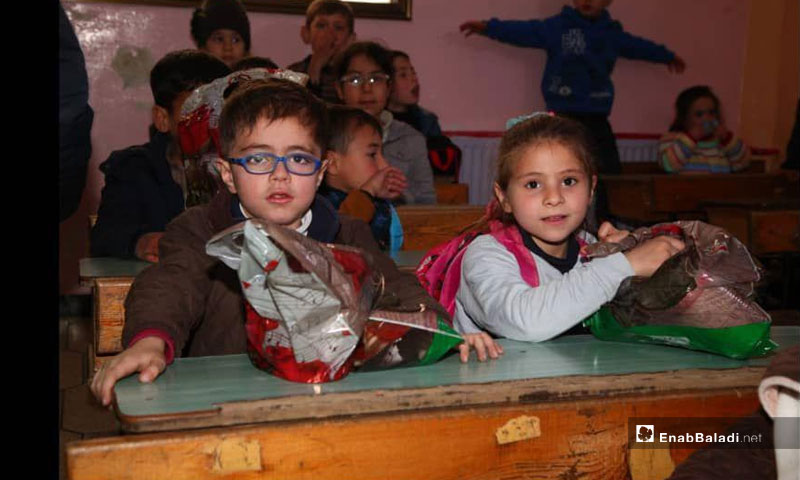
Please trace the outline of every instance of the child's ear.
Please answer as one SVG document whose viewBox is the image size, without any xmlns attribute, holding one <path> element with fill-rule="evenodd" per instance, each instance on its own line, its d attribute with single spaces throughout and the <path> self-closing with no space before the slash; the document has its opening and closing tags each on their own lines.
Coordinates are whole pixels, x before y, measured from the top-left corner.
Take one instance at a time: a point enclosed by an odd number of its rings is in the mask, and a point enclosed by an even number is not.
<svg viewBox="0 0 800 480">
<path fill-rule="evenodd" d="M 170 133 L 170 127 L 171 117 L 168 111 L 164 108 L 155 104 L 152 108 L 152 120 L 153 124 L 157 130 L 163 133 Z"/>
<path fill-rule="evenodd" d="M 235 194 L 237 193 L 235 184 L 233 180 L 232 167 L 230 162 L 226 161 L 219 156 L 215 161 L 214 165 L 219 173 L 222 181 L 225 185 L 230 193 Z"/>
<path fill-rule="evenodd" d="M 305 25 L 302 25 L 300 31 L 300 35 L 303 42 L 303 43 L 307 45 L 310 44 L 311 38 L 310 32 L 309 28 Z"/>
<path fill-rule="evenodd" d="M 340 164 L 340 156 L 334 151 L 328 150 L 325 156 L 324 165 L 326 166 L 328 174 L 335 176 L 339 174 Z"/>
<path fill-rule="evenodd" d="M 331 162 L 330 161 L 326 159 L 327 160 L 323 160 L 322 164 L 318 173 L 318 175 L 316 187 L 319 188 L 319 187 L 323 180 L 325 176 L 326 170 L 328 169 Z"/>
<path fill-rule="evenodd" d="M 498 202 L 505 213 L 512 213 L 511 207 L 507 197 L 501 187 L 495 182 L 493 186 L 495 196 Z"/>
<path fill-rule="evenodd" d="M 595 191 L 596 193 L 597 182 L 598 180 L 597 175 L 592 175 L 591 180 L 591 186 L 589 199 L 590 203 L 594 199 Z"/>
</svg>

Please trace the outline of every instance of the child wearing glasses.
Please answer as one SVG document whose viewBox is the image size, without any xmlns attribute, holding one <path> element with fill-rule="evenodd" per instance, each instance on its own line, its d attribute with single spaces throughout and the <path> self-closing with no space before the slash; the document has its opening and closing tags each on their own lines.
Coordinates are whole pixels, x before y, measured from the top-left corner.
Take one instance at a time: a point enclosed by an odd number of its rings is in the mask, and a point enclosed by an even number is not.
<svg viewBox="0 0 800 480">
<path fill-rule="evenodd" d="M 376 302 L 375 307 L 412 311 L 422 308 L 433 309 L 447 318 L 446 311 L 426 293 L 412 274 L 399 272 L 390 257 L 380 251 L 367 224 L 337 213 L 329 201 L 316 194 L 328 163 L 320 159 L 328 143 L 328 112 L 324 103 L 302 86 L 285 80 L 269 79 L 241 83 L 226 100 L 219 121 L 221 156 L 215 163 L 224 185 L 210 203 L 190 208 L 169 224 L 160 244 L 161 261 L 145 270 L 136 278 L 125 302 L 126 317 L 122 341 L 126 348 L 95 375 L 91 387 L 93 393 L 105 406 L 110 403 L 115 381 L 139 371 L 139 381 L 149 382 L 155 379 L 176 356 L 201 356 L 245 353 L 244 304 L 237 273 L 205 253 L 206 242 L 216 233 L 248 218 L 256 217 L 294 229 L 316 240 L 360 247 L 374 258 L 374 266 L 384 276 L 385 292 Z"/>
<path fill-rule="evenodd" d="M 343 51 L 336 61 L 337 81 L 336 88 L 339 96 L 345 105 L 361 109 L 378 119 L 383 130 L 383 154 L 391 165 L 399 169 L 407 178 L 408 188 L 394 202 L 410 204 L 436 204 L 436 195 L 432 170 L 429 162 L 425 136 L 406 123 L 398 120 L 386 109 L 390 93 L 393 69 L 390 51 L 375 42 L 355 42 Z"/>
<path fill-rule="evenodd" d="M 337 78 L 332 64 L 335 57 L 355 39 L 354 26 L 354 14 L 349 4 L 339 0 L 315 0 L 307 6 L 305 22 L 300 31 L 302 41 L 311 48 L 311 53 L 303 59 L 288 66 L 289 70 L 305 73 L 309 75 L 309 81 L 307 87 L 318 96 L 329 103 L 340 103 L 335 87 Z"/>
<path fill-rule="evenodd" d="M 374 237 L 383 251 L 395 252 L 402 247 L 403 236 L 400 220 L 390 200 L 400 196 L 407 187 L 406 178 L 400 170 L 389 165 L 382 153 L 382 128 L 377 119 L 360 109 L 336 105 L 330 107 L 330 141 L 326 156 L 328 164 L 324 181 L 318 192 L 329 200 L 339 212 L 361 219 L 369 224 Z"/>
<path fill-rule="evenodd" d="M 182 50 L 167 54 L 151 69 L 150 84 L 155 104 L 152 108 L 151 136 L 148 143 L 112 152 L 108 159 L 100 165 L 105 181 L 97 214 L 97 220 L 90 233 L 91 256 L 135 257 L 152 262 L 158 262 L 158 244 L 167 224 L 185 209 L 186 185 L 182 154 L 178 140 L 177 129 L 182 104 L 195 88 L 229 74 L 230 70 L 222 61 L 208 53 L 196 50 Z"/>
<path fill-rule="evenodd" d="M 699 85 L 688 88 L 680 93 L 675 104 L 675 118 L 668 132 L 662 136 L 659 146 L 659 164 L 667 173 L 729 173 L 743 170 L 749 165 L 750 151 L 743 141 L 726 128 L 721 111 L 720 101 L 708 86 Z"/>
</svg>

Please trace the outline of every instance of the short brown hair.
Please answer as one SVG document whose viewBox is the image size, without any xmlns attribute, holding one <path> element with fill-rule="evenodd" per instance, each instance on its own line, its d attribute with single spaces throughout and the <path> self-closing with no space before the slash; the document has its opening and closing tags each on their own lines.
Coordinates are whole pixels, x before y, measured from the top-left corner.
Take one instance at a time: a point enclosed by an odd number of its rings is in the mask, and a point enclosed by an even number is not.
<svg viewBox="0 0 800 480">
<path fill-rule="evenodd" d="M 339 14 L 343 15 L 346 19 L 348 27 L 351 34 L 354 30 L 354 14 L 350 5 L 340 0 L 315 0 L 308 5 L 306 12 L 306 27 L 310 27 L 314 19 L 318 15 L 330 15 Z"/>
<path fill-rule="evenodd" d="M 330 121 L 329 126 L 329 132 L 330 136 L 329 140 L 328 149 L 341 154 L 345 154 L 354 137 L 355 130 L 362 126 L 367 125 L 371 127 L 382 137 L 382 127 L 379 121 L 370 114 L 359 108 L 350 107 L 342 105 L 329 105 L 329 112 Z"/>
<path fill-rule="evenodd" d="M 328 114 L 326 105 L 301 85 L 287 80 L 271 78 L 250 80 L 240 84 L 225 101 L 219 120 L 220 142 L 223 157 L 229 156 L 237 137 L 247 131 L 251 131 L 260 119 L 271 121 L 288 118 L 296 118 L 302 125 L 310 130 L 312 137 L 322 152 L 327 148 Z"/>
</svg>

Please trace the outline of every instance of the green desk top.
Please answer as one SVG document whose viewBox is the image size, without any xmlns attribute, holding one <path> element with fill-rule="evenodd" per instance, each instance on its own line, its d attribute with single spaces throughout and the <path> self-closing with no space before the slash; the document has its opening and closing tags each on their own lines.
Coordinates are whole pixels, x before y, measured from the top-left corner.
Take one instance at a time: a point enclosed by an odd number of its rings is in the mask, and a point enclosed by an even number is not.
<svg viewBox="0 0 800 480">
<path fill-rule="evenodd" d="M 152 263 L 136 259 L 128 259 L 109 257 L 92 257 L 80 259 L 80 279 L 87 280 L 98 278 L 123 277 L 134 277 Z M 411 250 L 407 251 L 399 251 L 392 255 L 392 258 L 400 268 L 415 268 L 424 255 L 424 251 Z"/>
<path fill-rule="evenodd" d="M 314 385 L 288 382 L 256 369 L 245 355 L 185 358 L 178 359 L 152 384 L 140 384 L 135 375 L 122 380 L 115 387 L 118 414 L 129 419 L 143 416 L 214 410 L 218 405 L 229 402 L 254 401 L 286 397 L 305 398 L 335 393 L 403 389 L 415 389 L 453 385 L 464 385 L 576 375 L 594 376 L 696 369 L 733 369 L 750 366 L 767 366 L 769 358 L 739 361 L 716 355 L 666 346 L 601 341 L 589 335 L 563 336 L 541 344 L 500 340 L 506 352 L 500 359 L 481 363 L 472 358 L 468 364 L 461 364 L 457 355 L 452 355 L 432 365 L 371 372 L 355 372 L 337 382 Z M 772 327 L 772 338 L 783 347 L 800 344 L 800 326 Z"/>
<path fill-rule="evenodd" d="M 145 268 L 152 264 L 143 260 L 108 257 L 92 257 L 80 259 L 80 277 L 85 280 L 87 279 L 111 277 L 134 277 Z"/>
</svg>

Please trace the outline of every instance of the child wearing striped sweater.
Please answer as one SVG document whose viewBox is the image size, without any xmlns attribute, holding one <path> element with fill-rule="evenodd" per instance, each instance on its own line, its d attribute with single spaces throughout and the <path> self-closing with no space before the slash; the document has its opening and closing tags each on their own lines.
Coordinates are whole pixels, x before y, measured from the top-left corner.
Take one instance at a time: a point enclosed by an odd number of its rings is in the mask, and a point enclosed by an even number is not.
<svg viewBox="0 0 800 480">
<path fill-rule="evenodd" d="M 676 115 L 669 132 L 661 137 L 659 147 L 659 165 L 668 173 L 729 173 L 743 170 L 749 165 L 750 151 L 743 141 L 726 128 L 720 110 L 720 101 L 708 86 L 695 86 L 682 91 L 675 102 Z"/>
</svg>

